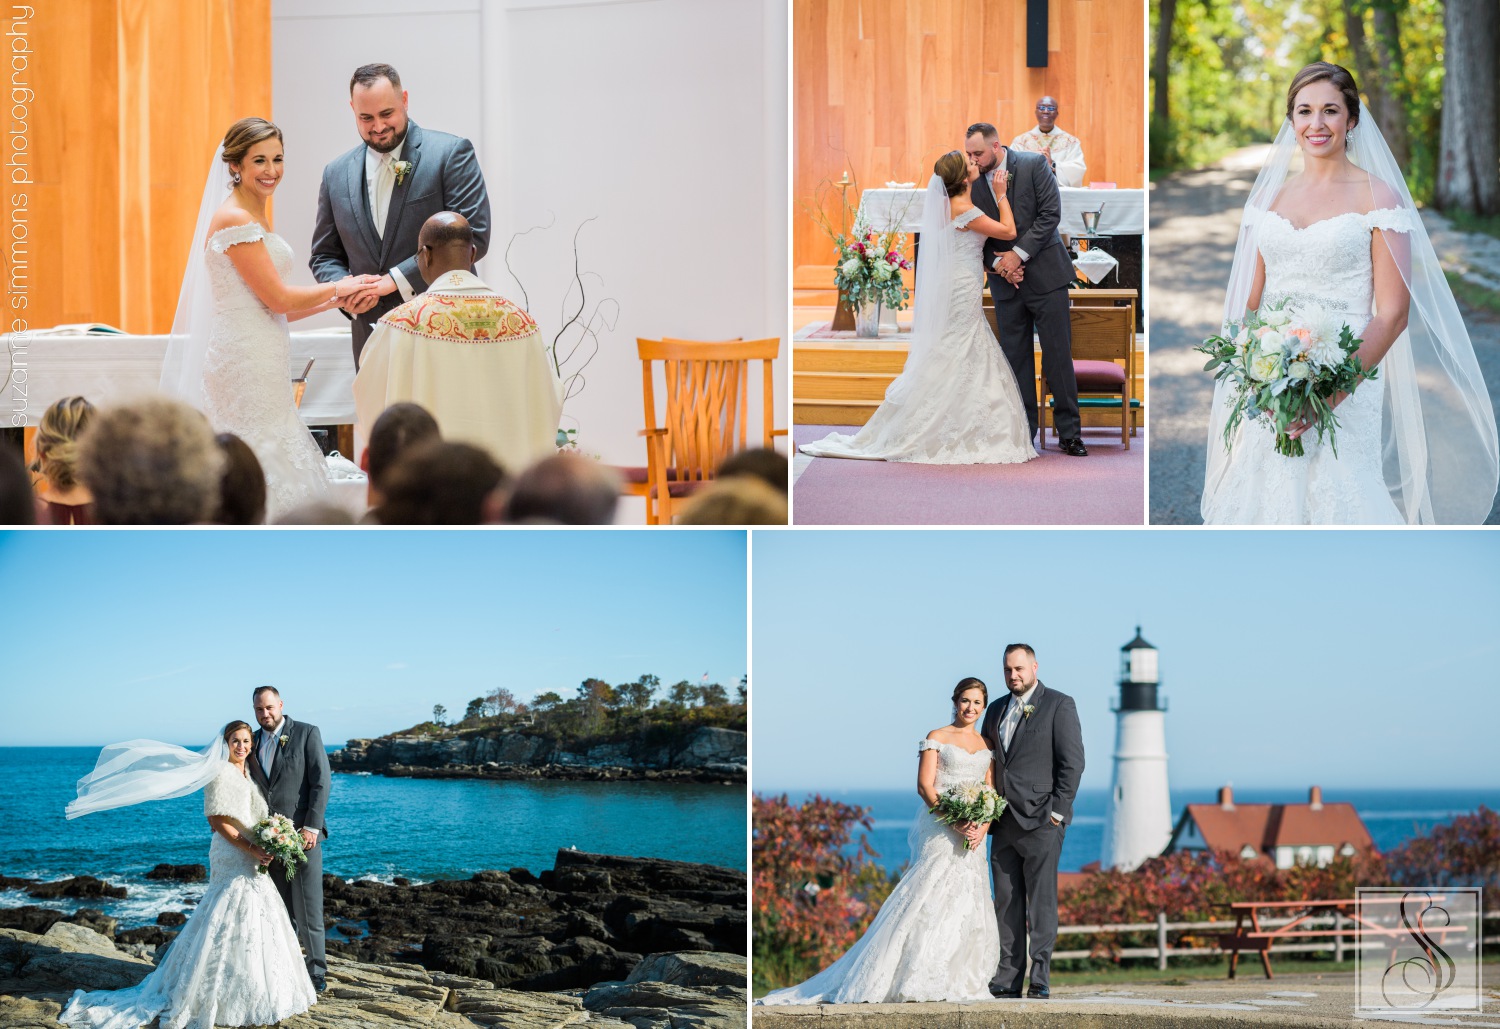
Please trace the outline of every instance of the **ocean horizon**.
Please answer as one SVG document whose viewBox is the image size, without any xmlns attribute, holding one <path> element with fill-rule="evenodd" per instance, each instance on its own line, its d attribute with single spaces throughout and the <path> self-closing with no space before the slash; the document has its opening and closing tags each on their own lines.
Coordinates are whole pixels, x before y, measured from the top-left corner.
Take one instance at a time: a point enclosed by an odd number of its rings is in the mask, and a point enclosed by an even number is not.
<svg viewBox="0 0 1500 1029">
<path fill-rule="evenodd" d="M 348 880 L 406 878 L 414 882 L 467 878 L 479 871 L 524 868 L 535 874 L 552 867 L 558 850 L 569 849 L 632 857 L 663 858 L 744 870 L 746 866 L 746 786 L 736 785 L 618 781 L 415 779 L 335 772 L 331 779 L 324 872 Z M 207 884 L 147 880 L 144 875 L 158 864 L 207 864 L 210 830 L 203 815 L 201 791 L 184 797 L 65 819 L 65 806 L 76 794 L 76 781 L 93 769 L 99 747 L 0 747 L 0 771 L 9 786 L 0 797 L 0 816 L 11 829 L 0 863 L 0 875 L 46 881 L 87 874 L 128 889 L 126 899 L 38 900 L 19 890 L 0 890 L 0 907 L 34 905 L 68 911 L 90 906 L 120 920 L 122 928 L 153 923 L 160 911 L 190 909 Z"/>
</svg>

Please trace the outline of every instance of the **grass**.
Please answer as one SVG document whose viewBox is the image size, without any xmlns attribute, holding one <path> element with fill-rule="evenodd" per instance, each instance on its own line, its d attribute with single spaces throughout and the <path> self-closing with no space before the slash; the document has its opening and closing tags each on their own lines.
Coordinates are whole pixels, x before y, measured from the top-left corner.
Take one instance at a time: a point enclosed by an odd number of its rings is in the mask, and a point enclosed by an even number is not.
<svg viewBox="0 0 1500 1029">
<path fill-rule="evenodd" d="M 1450 220 L 1455 227 L 1463 231 L 1483 233 L 1500 239 L 1500 214 L 1492 215 L 1479 215 L 1460 210 L 1450 212 L 1444 212 L 1445 216 Z"/>
<path fill-rule="evenodd" d="M 1463 279 L 1453 272 L 1445 271 L 1445 275 L 1455 296 L 1466 305 L 1491 314 L 1500 315 L 1500 292 L 1484 288 Z"/>
</svg>

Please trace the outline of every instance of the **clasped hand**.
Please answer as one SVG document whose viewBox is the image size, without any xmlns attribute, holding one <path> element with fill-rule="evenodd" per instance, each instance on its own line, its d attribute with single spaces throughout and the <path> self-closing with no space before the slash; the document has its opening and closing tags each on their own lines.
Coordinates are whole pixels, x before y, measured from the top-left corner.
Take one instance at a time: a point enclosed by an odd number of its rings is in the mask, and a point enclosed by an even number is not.
<svg viewBox="0 0 1500 1029">
<path fill-rule="evenodd" d="M 375 306 L 381 296 L 391 291 L 394 285 L 389 289 L 384 288 L 386 277 L 369 274 L 347 276 L 335 284 L 335 295 L 331 302 L 334 306 L 339 307 L 352 314 L 359 314 L 369 310 Z"/>
<path fill-rule="evenodd" d="M 976 848 L 980 846 L 988 832 L 988 823 L 979 823 L 967 821 L 961 821 L 954 824 L 954 828 L 967 839 L 971 847 Z"/>
</svg>

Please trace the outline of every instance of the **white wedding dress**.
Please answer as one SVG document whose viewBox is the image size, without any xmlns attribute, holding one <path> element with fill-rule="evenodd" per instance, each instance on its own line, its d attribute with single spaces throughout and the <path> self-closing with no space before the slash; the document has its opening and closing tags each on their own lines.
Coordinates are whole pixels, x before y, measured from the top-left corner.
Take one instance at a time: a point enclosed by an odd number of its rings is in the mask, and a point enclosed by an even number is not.
<svg viewBox="0 0 1500 1029">
<path fill-rule="evenodd" d="M 1000 464 L 1025 462 L 1037 456 L 1014 374 L 984 316 L 981 302 L 985 283 L 982 254 L 986 236 L 960 229 L 984 213 L 975 207 L 947 223 L 943 231 L 951 235 L 951 273 L 930 285 L 920 279 L 915 304 L 947 304 L 942 335 L 933 341 L 914 338 L 904 370 L 890 385 L 883 403 L 855 435 L 833 433 L 816 442 L 802 445 L 800 451 L 815 457 L 835 457 L 933 464 Z M 923 255 L 931 244 L 924 233 Z"/>
<path fill-rule="evenodd" d="M 965 850 L 963 837 L 929 813 L 925 805 L 919 808 L 910 837 L 911 863 L 863 936 L 837 961 L 803 984 L 767 994 L 760 1003 L 771 1005 L 830 1003 L 963 1002 L 992 1000 L 988 985 L 1000 959 L 999 933 L 991 890 L 986 847 Z M 918 751 L 938 750 L 937 791 L 961 781 L 982 781 L 994 757 L 988 749 L 973 755 L 953 744 L 923 739 Z"/>
<path fill-rule="evenodd" d="M 1203 507 L 1206 524 L 1324 524 L 1347 525 L 1399 524 L 1404 521 L 1388 490 L 1383 471 L 1382 439 L 1385 375 L 1364 382 L 1335 409 L 1337 455 L 1327 437 L 1320 441 L 1315 430 L 1303 434 L 1304 456 L 1290 458 L 1274 452 L 1274 430 L 1268 419 L 1245 420 L 1235 432 L 1223 477 Z M 1371 315 L 1373 295 L 1372 234 L 1375 230 L 1420 231 L 1411 214 L 1403 209 L 1379 209 L 1367 213 L 1347 212 L 1298 228 L 1276 212 L 1265 213 L 1258 240 L 1266 274 L 1261 306 L 1287 299 L 1292 310 L 1301 302 L 1314 302 L 1341 316 L 1358 339 Z"/>
<path fill-rule="evenodd" d="M 310 1009 L 316 999 L 287 910 L 268 874 L 260 874 L 251 856 L 212 832 L 209 885 L 194 912 L 159 958 L 158 967 L 135 987 L 115 991 L 75 992 L 59 1018 L 64 1024 L 99 1029 L 135 1029 L 160 1017 L 160 1029 L 210 1029 L 214 1026 L 269 1025 Z M 244 832 L 268 814 L 266 803 L 253 783 L 226 761 L 225 767 L 205 788 L 205 814 L 226 815 Z"/>
<path fill-rule="evenodd" d="M 279 275 L 285 280 L 292 271 L 293 248 L 281 237 L 253 223 L 222 229 L 210 236 L 203 255 L 212 292 L 212 324 L 203 370 L 204 410 L 215 431 L 232 433 L 247 442 L 259 461 L 266 476 L 268 519 L 273 520 L 304 504 L 322 499 L 327 491 L 326 460 L 297 413 L 289 374 L 290 339 L 286 317 L 272 313 L 246 284 L 227 254 L 233 245 L 263 241 Z"/>
</svg>

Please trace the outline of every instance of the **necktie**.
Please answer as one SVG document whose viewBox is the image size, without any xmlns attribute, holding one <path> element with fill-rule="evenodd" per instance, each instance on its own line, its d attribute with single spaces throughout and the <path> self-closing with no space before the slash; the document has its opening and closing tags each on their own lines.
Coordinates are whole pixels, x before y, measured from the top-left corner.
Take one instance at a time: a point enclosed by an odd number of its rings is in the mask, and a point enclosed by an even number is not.
<svg viewBox="0 0 1500 1029">
<path fill-rule="evenodd" d="M 377 175 L 375 195 L 375 208 L 372 214 L 374 218 L 377 234 L 383 238 L 386 217 L 394 174 L 393 164 L 390 154 L 382 155 L 381 162 Z"/>
<path fill-rule="evenodd" d="M 1019 697 L 1013 696 L 1007 711 L 1004 741 L 1004 747 L 1008 750 L 1014 733 L 1020 719 L 1022 705 Z"/>
</svg>

